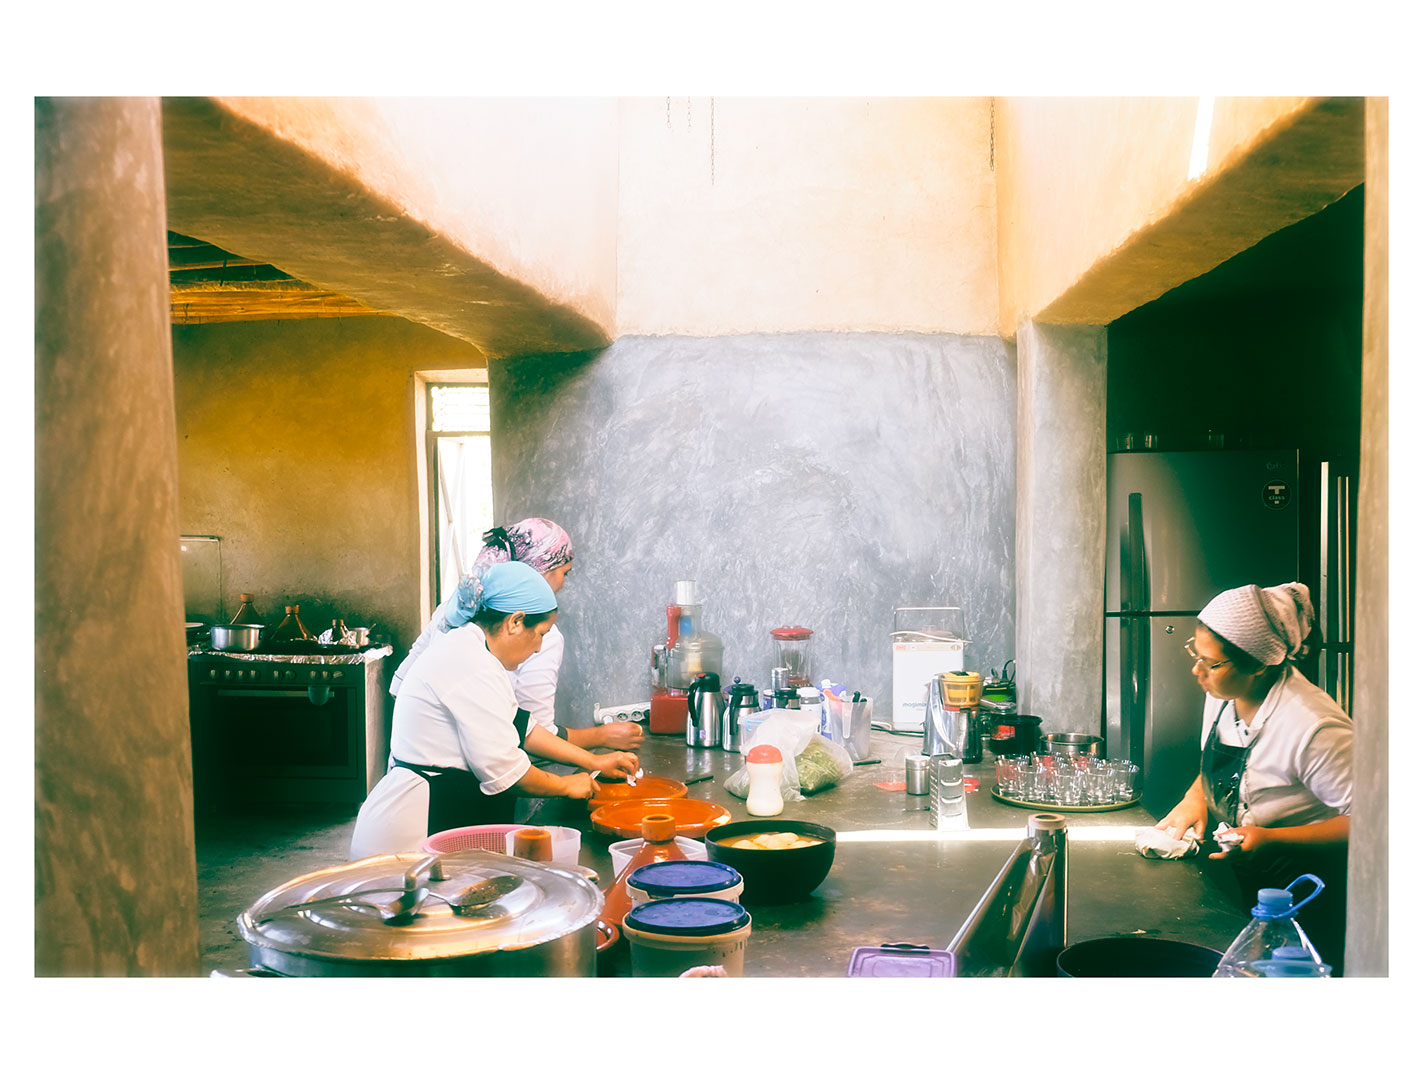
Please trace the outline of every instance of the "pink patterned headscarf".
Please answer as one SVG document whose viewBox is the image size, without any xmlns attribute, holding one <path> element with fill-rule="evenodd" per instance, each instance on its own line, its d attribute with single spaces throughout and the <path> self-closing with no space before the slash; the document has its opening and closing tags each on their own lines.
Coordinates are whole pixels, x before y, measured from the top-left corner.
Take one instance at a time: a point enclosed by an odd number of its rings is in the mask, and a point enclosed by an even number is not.
<svg viewBox="0 0 1421 1077">
<path fill-rule="evenodd" d="M 479 607 L 482 590 L 481 576 L 490 566 L 512 560 L 524 563 L 539 573 L 545 573 L 572 561 L 573 555 L 570 537 L 560 526 L 545 518 L 523 519 L 507 528 L 495 527 L 484 533 L 485 544 L 476 557 L 472 571 L 460 579 L 455 592 L 456 604 L 445 613 L 450 626 L 460 624 L 472 618 Z"/>
<path fill-rule="evenodd" d="M 512 560 L 523 562 L 543 574 L 571 561 L 573 557 L 571 541 L 565 530 L 555 523 L 544 518 L 534 517 L 522 520 L 506 528 L 496 527 L 484 533 L 484 546 L 476 557 L 477 566 Z"/>
</svg>

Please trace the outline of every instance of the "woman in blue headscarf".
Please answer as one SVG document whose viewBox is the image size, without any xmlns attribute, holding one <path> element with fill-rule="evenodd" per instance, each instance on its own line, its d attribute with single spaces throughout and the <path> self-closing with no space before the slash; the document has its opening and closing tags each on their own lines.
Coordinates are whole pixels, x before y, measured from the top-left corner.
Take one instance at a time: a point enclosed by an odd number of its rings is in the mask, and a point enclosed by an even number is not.
<svg viewBox="0 0 1421 1077">
<path fill-rule="evenodd" d="M 454 592 L 439 607 L 392 677 L 389 694 L 398 696 L 405 674 L 434 637 L 469 621 L 474 612 L 473 595 L 479 574 L 495 563 L 513 560 L 525 563 L 541 573 L 555 594 L 561 591 L 573 562 L 572 542 L 566 531 L 552 520 L 531 516 L 507 527 L 494 527 L 483 534 L 484 544 L 476 558 L 472 575 L 461 580 Z M 555 624 L 545 635 L 541 649 L 509 673 L 520 708 L 527 710 L 532 720 L 558 736 L 582 748 L 638 749 L 645 734 L 636 722 L 617 722 L 585 728 L 559 726 L 554 719 L 554 702 L 564 650 L 564 638 Z"/>
<path fill-rule="evenodd" d="M 598 788 L 591 771 L 627 777 L 639 769 L 636 755 L 624 751 L 595 755 L 530 722 L 527 711 L 519 708 L 508 673 L 536 653 L 556 619 L 556 598 L 545 577 L 525 563 L 510 560 L 482 568 L 465 588 L 473 614 L 470 622 L 435 635 L 406 671 L 395 705 L 391 738 L 392 765 L 361 807 L 351 842 L 352 859 L 383 853 L 417 851 L 427 836 L 446 829 L 491 822 L 512 822 L 516 796 L 591 798 Z M 533 766 L 527 753 L 582 768 L 582 773 L 554 775 Z"/>
</svg>

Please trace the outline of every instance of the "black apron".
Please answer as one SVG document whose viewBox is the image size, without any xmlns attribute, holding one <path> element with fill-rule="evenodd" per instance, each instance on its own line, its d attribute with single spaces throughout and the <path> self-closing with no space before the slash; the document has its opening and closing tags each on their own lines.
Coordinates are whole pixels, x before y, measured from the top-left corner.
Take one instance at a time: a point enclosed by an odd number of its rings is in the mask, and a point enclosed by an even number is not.
<svg viewBox="0 0 1421 1077">
<path fill-rule="evenodd" d="M 1347 843 L 1334 846 L 1272 845 L 1247 855 L 1232 854 L 1224 860 L 1233 870 L 1240 889 L 1239 898 L 1243 912 L 1250 914 L 1260 888 L 1284 888 L 1304 874 L 1314 874 L 1325 883 L 1322 892 L 1295 915 L 1297 920 L 1335 976 L 1343 974 L 1347 877 Z M 1232 827 L 1237 826 L 1241 807 L 1241 784 L 1249 754 L 1264 734 L 1261 729 L 1244 748 L 1220 743 L 1218 725 L 1227 704 L 1227 700 L 1219 709 L 1202 753 L 1201 776 L 1211 823 L 1223 822 Z"/>
<path fill-rule="evenodd" d="M 512 823 L 518 792 L 512 788 L 495 795 L 482 793 L 478 777 L 468 769 L 441 767 L 409 763 L 395 758 L 394 766 L 408 770 L 424 778 L 429 787 L 427 834 L 432 835 L 446 830 L 488 823 Z M 529 712 L 521 708 L 516 711 L 514 723 L 522 748 L 528 731 Z"/>
</svg>

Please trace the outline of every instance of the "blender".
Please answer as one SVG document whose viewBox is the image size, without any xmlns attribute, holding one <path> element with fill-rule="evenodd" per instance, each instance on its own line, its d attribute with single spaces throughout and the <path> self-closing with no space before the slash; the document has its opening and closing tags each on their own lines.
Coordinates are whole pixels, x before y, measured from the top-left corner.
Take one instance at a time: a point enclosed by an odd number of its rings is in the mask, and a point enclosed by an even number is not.
<svg viewBox="0 0 1421 1077">
<path fill-rule="evenodd" d="M 784 687 L 795 689 L 812 686 L 809 664 L 809 654 L 812 630 L 801 626 L 783 626 L 770 631 L 776 650 L 775 666 L 786 671 Z"/>
</svg>

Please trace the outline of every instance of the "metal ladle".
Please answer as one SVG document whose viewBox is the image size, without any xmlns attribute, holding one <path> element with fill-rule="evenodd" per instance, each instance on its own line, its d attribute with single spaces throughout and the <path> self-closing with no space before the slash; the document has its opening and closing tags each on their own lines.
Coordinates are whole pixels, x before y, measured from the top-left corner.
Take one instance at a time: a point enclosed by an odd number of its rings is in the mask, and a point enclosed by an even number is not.
<svg viewBox="0 0 1421 1077">
<path fill-rule="evenodd" d="M 461 916 L 473 915 L 520 887 L 523 881 L 520 877 L 512 875 L 499 875 L 471 884 L 452 896 L 437 894 L 432 895 L 447 903 L 455 914 Z"/>
<path fill-rule="evenodd" d="M 427 886 L 399 892 L 393 901 L 385 902 L 371 900 L 365 895 L 382 894 L 390 892 L 389 886 L 333 895 L 282 908 L 263 918 L 259 923 L 265 923 L 281 915 L 311 909 L 333 906 L 370 908 L 375 910 L 385 924 L 398 925 L 411 922 L 423 901 L 430 895 Z"/>
<path fill-rule="evenodd" d="M 331 896 L 286 907 L 265 918 L 263 923 L 280 914 L 329 905 L 338 905 L 348 907 L 365 907 L 374 909 L 386 925 L 400 926 L 412 922 L 420 907 L 431 891 L 419 881 L 421 874 L 427 872 L 430 878 L 445 879 L 437 854 L 425 857 L 406 871 L 403 882 L 404 887 L 391 902 L 382 902 L 370 900 L 357 900 L 367 894 L 386 893 L 390 888 L 374 888 Z"/>
</svg>

